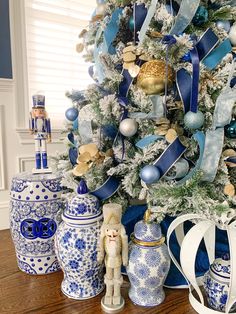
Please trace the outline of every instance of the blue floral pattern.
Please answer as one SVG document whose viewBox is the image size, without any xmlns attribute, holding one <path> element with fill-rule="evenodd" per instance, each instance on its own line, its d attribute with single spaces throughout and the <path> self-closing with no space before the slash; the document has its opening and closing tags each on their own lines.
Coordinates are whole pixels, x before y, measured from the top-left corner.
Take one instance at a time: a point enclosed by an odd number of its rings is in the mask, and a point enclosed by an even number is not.
<svg viewBox="0 0 236 314">
<path fill-rule="evenodd" d="M 97 295 L 104 289 L 104 282 L 103 265 L 100 265 L 97 260 L 97 247 L 101 224 L 102 213 L 100 211 L 100 215 L 93 224 L 88 225 L 83 221 L 84 224 L 77 224 L 77 220 L 70 219 L 71 224 L 66 223 L 69 218 L 61 223 L 58 229 L 55 240 L 56 246 L 56 252 L 63 271 L 64 271 L 64 279 L 61 286 L 63 293 L 71 298 L 78 299 L 86 299 Z M 84 208 L 82 205 L 80 215 L 83 216 Z M 84 200 L 80 199 L 80 202 L 84 204 Z M 78 215 L 77 211 L 74 215 Z M 95 216 L 97 218 L 97 212 Z"/>
<path fill-rule="evenodd" d="M 130 282 L 129 297 L 135 304 L 143 306 L 155 306 L 163 302 L 165 296 L 163 288 L 164 282 L 169 270 L 170 264 L 170 258 L 168 254 L 167 246 L 163 244 L 159 246 L 147 246 L 130 242 L 129 249 L 129 262 L 127 268 L 127 272 Z M 148 224 L 143 221 L 136 223 L 134 230 L 134 235 L 136 239 L 140 239 L 146 242 L 151 241 L 157 241 L 162 237 L 159 224 L 153 223 Z"/>
</svg>

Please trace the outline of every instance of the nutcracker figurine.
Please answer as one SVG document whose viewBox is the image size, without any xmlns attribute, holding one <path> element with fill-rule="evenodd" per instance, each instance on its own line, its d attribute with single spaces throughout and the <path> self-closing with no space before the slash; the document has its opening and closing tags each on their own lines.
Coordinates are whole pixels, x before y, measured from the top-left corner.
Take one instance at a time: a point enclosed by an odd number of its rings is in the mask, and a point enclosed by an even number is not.
<svg viewBox="0 0 236 314">
<path fill-rule="evenodd" d="M 52 172 L 47 163 L 47 154 L 46 141 L 51 143 L 51 131 L 50 120 L 47 116 L 47 113 L 45 109 L 45 96 L 37 94 L 38 95 L 33 95 L 33 105 L 32 110 L 30 114 L 29 126 L 30 128 L 31 134 L 34 134 L 35 146 L 35 159 L 36 167 L 31 171 L 35 174 L 40 173 L 48 173 Z"/>
<path fill-rule="evenodd" d="M 116 313 L 122 310 L 124 306 L 124 298 L 121 296 L 120 291 L 121 285 L 123 281 L 123 278 L 121 274 L 121 265 L 127 266 L 128 262 L 128 240 L 124 226 L 121 223 L 122 207 L 118 204 L 114 204 L 110 203 L 104 205 L 103 208 L 104 221 L 101 228 L 100 243 L 98 258 L 98 260 L 101 264 L 105 259 L 106 272 L 105 276 L 106 292 L 105 296 L 101 300 L 102 309 L 108 313 Z"/>
</svg>

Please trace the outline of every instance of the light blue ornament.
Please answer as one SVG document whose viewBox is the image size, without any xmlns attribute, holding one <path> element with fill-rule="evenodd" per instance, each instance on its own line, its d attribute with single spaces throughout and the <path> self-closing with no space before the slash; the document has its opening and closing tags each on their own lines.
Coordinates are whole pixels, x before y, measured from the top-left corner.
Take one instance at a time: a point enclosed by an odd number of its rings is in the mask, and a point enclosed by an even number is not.
<svg viewBox="0 0 236 314">
<path fill-rule="evenodd" d="M 207 9 L 203 6 L 199 6 L 195 15 L 192 21 L 194 25 L 199 26 L 200 26 L 208 21 L 208 13 Z"/>
<path fill-rule="evenodd" d="M 228 33 L 230 30 L 231 26 L 229 21 L 227 20 L 220 20 L 216 21 L 216 26 L 219 30 L 223 29 Z"/>
<path fill-rule="evenodd" d="M 103 0 L 97 0 L 96 2 L 99 6 L 99 4 L 103 4 L 107 1 Z"/>
<path fill-rule="evenodd" d="M 197 113 L 195 113 L 191 111 L 190 111 L 186 113 L 184 117 L 184 123 L 186 128 L 191 129 L 198 129 L 203 126 L 204 120 L 204 115 L 201 111 L 197 111 Z"/>
<path fill-rule="evenodd" d="M 130 31 L 134 31 L 134 19 L 132 15 L 129 20 L 129 27 Z"/>
<path fill-rule="evenodd" d="M 65 113 L 66 118 L 70 121 L 75 121 L 77 119 L 78 115 L 78 109 L 74 107 L 67 109 Z"/>
<path fill-rule="evenodd" d="M 139 175 L 142 180 L 147 184 L 151 184 L 157 182 L 159 180 L 160 176 L 160 172 L 158 168 L 153 165 L 147 165 L 143 168 L 142 168 Z"/>
</svg>

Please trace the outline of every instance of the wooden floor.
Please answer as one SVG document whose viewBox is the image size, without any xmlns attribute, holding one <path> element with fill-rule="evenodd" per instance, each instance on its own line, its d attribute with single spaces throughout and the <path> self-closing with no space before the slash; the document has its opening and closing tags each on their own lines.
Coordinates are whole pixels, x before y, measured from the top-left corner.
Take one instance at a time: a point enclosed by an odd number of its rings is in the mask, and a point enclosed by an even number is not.
<svg viewBox="0 0 236 314">
<path fill-rule="evenodd" d="M 46 314 L 47 313 L 70 314 L 92 314 L 103 313 L 100 306 L 100 301 L 103 293 L 96 297 L 86 301 L 75 301 L 64 296 L 60 290 L 60 284 L 62 280 L 62 272 L 40 276 L 36 276 L 28 275 L 18 270 L 15 255 L 14 248 L 10 236 L 9 230 L 0 231 L 0 314 L 7 313 L 11 314 L 34 313 Z M 156 314 L 160 313 L 165 314 L 169 313 L 174 314 L 192 314 L 196 313 L 189 304 L 188 299 L 188 290 L 179 290 L 165 289 L 166 293 L 166 299 L 162 305 L 152 308 L 145 308 L 134 305 L 128 298 L 128 289 L 129 285 L 126 276 L 124 286 L 122 289 L 122 294 L 125 298 L 126 303 L 125 308 L 121 313 L 126 314 Z"/>
</svg>

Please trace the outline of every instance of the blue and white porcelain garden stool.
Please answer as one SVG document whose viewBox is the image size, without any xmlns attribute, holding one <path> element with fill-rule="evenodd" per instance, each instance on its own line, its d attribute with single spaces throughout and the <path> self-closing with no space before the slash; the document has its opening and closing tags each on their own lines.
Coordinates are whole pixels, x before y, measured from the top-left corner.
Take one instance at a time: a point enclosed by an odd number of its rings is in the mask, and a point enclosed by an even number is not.
<svg viewBox="0 0 236 314">
<path fill-rule="evenodd" d="M 17 175 L 12 179 L 10 209 L 10 226 L 12 238 L 15 246 L 17 260 L 19 269 L 29 274 L 48 274 L 59 270 L 60 268 L 55 252 L 54 245 L 54 236 L 58 225 L 61 221 L 61 215 L 64 204 L 61 198 L 62 188 L 60 184 L 61 178 L 59 174 L 32 174 L 28 172 L 24 172 Z"/>
<path fill-rule="evenodd" d="M 145 214 L 144 219 L 135 224 L 134 232 L 131 236 L 131 241 L 129 251 L 129 261 L 127 269 L 127 274 L 131 284 L 129 291 L 129 297 L 135 304 L 148 307 L 154 306 L 158 305 L 164 301 L 165 295 L 163 288 L 163 285 L 170 267 L 170 259 L 167 246 L 164 242 L 165 239 L 162 234 L 160 225 L 154 222 L 149 222 L 149 217 L 150 213 L 148 209 Z"/>
<path fill-rule="evenodd" d="M 97 260 L 98 241 L 103 217 L 98 199 L 94 196 L 89 194 L 86 184 L 82 179 L 78 188 L 78 193 L 69 199 L 62 217 L 63 221 L 60 225 L 56 234 L 55 243 L 57 256 L 64 274 L 64 279 L 61 285 L 62 292 L 68 297 L 79 300 L 87 299 L 97 296 L 104 288 L 104 275 L 103 271 L 104 265 L 100 265 Z"/>
</svg>

